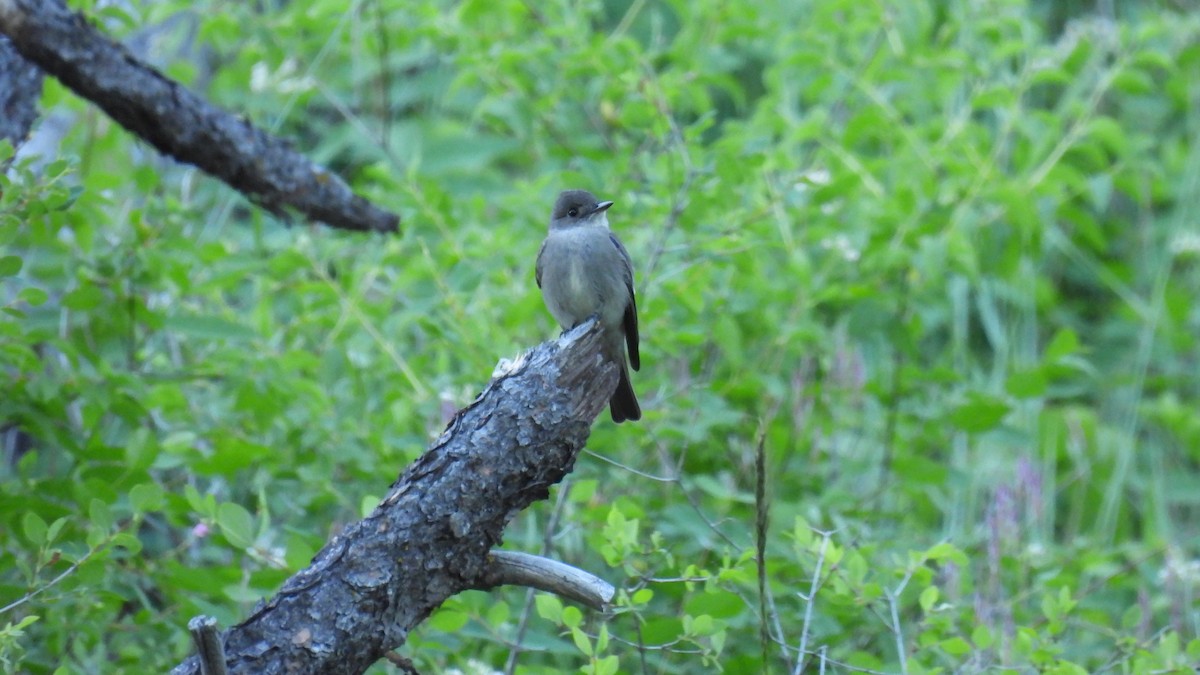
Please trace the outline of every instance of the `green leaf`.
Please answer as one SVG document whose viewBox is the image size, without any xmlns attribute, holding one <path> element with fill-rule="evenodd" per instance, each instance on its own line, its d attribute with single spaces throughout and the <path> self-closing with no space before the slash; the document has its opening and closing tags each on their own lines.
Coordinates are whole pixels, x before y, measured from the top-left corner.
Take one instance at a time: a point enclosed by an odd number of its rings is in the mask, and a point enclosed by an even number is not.
<svg viewBox="0 0 1200 675">
<path fill-rule="evenodd" d="M 590 502 L 595 496 L 599 485 L 599 481 L 592 479 L 577 480 L 572 484 L 569 496 L 572 502 L 586 504 Z"/>
<path fill-rule="evenodd" d="M 972 106 L 979 109 L 996 108 L 1008 108 L 1016 101 L 1013 87 L 998 84 L 988 87 L 982 90 L 975 95 L 972 101 Z"/>
<path fill-rule="evenodd" d="M 590 639 L 583 631 L 578 628 L 571 628 L 571 634 L 575 645 L 580 652 L 589 657 L 593 655 L 593 648 Z"/>
<path fill-rule="evenodd" d="M 955 656 L 962 656 L 972 652 L 972 648 L 970 644 L 961 637 L 951 637 L 940 642 L 941 648 L 948 654 Z"/>
<path fill-rule="evenodd" d="M 595 675 L 614 675 L 618 673 L 620 664 L 619 659 L 616 655 L 610 655 L 599 659 L 594 662 L 594 671 Z"/>
<path fill-rule="evenodd" d="M 798 549 L 803 550 L 809 548 L 814 542 L 814 534 L 807 521 L 801 516 L 797 515 L 794 520 L 793 529 L 792 534 Z"/>
<path fill-rule="evenodd" d="M 67 517 L 60 517 L 50 524 L 45 540 L 46 544 L 52 544 L 56 539 L 67 522 Z"/>
<path fill-rule="evenodd" d="M 375 495 L 365 494 L 360 501 L 359 509 L 360 517 L 364 518 L 374 512 L 381 502 L 381 498 Z"/>
<path fill-rule="evenodd" d="M 733 618 L 739 615 L 744 608 L 744 602 L 740 596 L 734 592 L 717 587 L 707 589 L 702 593 L 698 593 L 687 599 L 683 606 L 685 612 L 692 615 L 705 615 L 716 618 Z"/>
<path fill-rule="evenodd" d="M 245 326 L 214 316 L 181 316 L 177 315 L 167 317 L 164 322 L 165 328 L 184 336 L 208 340 L 221 340 L 244 341 L 252 340 L 256 337 L 256 333 Z"/>
<path fill-rule="evenodd" d="M 142 542 L 134 535 L 128 532 L 116 532 L 110 541 L 113 546 L 123 548 L 133 554 L 141 553 L 142 547 Z"/>
<path fill-rule="evenodd" d="M 939 589 L 935 586 L 927 586 L 921 593 L 919 597 L 919 604 L 926 613 L 930 612 L 934 605 L 937 601 L 939 596 Z"/>
<path fill-rule="evenodd" d="M 947 542 L 942 542 L 931 547 L 923 553 L 923 557 L 928 560 L 932 560 L 940 562 L 947 561 L 963 566 L 969 564 L 969 560 L 965 553 L 960 549 L 952 544 Z"/>
<path fill-rule="evenodd" d="M 161 487 L 154 483 L 147 483 L 134 486 L 129 492 L 131 507 L 135 513 L 145 513 L 151 511 L 156 511 L 162 507 L 163 499 L 163 491 Z"/>
<path fill-rule="evenodd" d="M 493 603 L 488 609 L 484 616 L 489 625 L 498 627 L 503 626 L 509 622 L 511 615 L 511 610 L 509 605 L 504 603 Z"/>
<path fill-rule="evenodd" d="M 1150 76 L 1136 67 L 1130 66 L 1121 70 L 1113 79 L 1113 86 L 1117 91 L 1127 94 L 1145 94 L 1154 91 L 1154 83 Z"/>
<path fill-rule="evenodd" d="M 702 613 L 701 615 L 685 617 L 685 624 L 689 623 L 686 619 L 690 619 L 690 624 L 687 629 L 694 635 L 699 636 L 708 636 L 716 630 L 716 625 L 712 617 Z"/>
<path fill-rule="evenodd" d="M 90 285 L 82 285 L 64 295 L 61 303 L 63 307 L 77 311 L 84 311 L 89 310 L 101 304 L 105 299 L 105 294 L 97 287 Z"/>
<path fill-rule="evenodd" d="M 1152 49 L 1143 49 L 1133 53 L 1132 64 L 1142 69 L 1154 68 L 1165 71 L 1169 71 L 1173 70 L 1175 65 L 1170 56 L 1160 51 Z"/>
<path fill-rule="evenodd" d="M 576 628 L 580 626 L 583 618 L 582 613 L 577 607 L 572 606 L 568 606 L 562 609 L 561 618 L 562 624 L 569 628 Z"/>
<path fill-rule="evenodd" d="M 253 516 L 244 508 L 238 504 L 230 502 L 225 502 L 220 505 L 217 515 L 217 522 L 222 532 L 232 545 L 238 548 L 249 548 L 253 546 L 255 539 L 255 526 Z"/>
<path fill-rule="evenodd" d="M 19 233 L 20 221 L 15 217 L 10 214 L 5 214 L 1 206 L 0 209 L 0 246 L 6 246 L 12 243 L 17 237 Z M 0 176 L 0 204 L 2 204 L 4 182 Z M 4 162 L 4 159 L 0 159 L 0 163 Z"/>
<path fill-rule="evenodd" d="M 21 269 L 23 264 L 22 258 L 15 255 L 8 255 L 6 256 L 0 256 L 0 277 L 13 276 L 17 274 Z"/>
<path fill-rule="evenodd" d="M 112 528 L 113 520 L 109 505 L 99 499 L 92 499 L 89 504 L 89 521 L 93 528 L 97 530 L 106 533 Z"/>
<path fill-rule="evenodd" d="M 1065 357 L 1074 354 L 1079 351 L 1079 343 L 1078 338 L 1074 331 L 1068 328 L 1058 330 L 1046 348 L 1046 356 L 1047 360 L 1054 361 Z"/>
<path fill-rule="evenodd" d="M 971 641 L 976 648 L 985 650 L 991 648 L 994 643 L 994 638 L 989 628 L 983 625 L 978 625 L 973 629 Z"/>
<path fill-rule="evenodd" d="M 967 402 L 957 406 L 947 416 L 948 421 L 955 426 L 964 431 L 975 433 L 991 430 L 1000 424 L 1010 411 L 1008 404 L 997 398 L 978 392 L 968 393 Z"/>
<path fill-rule="evenodd" d="M 184 496 L 190 508 L 206 518 L 216 518 L 218 508 L 216 502 L 215 496 L 211 494 L 201 494 L 193 485 L 189 484 L 184 487 Z"/>
<path fill-rule="evenodd" d="M 563 606 L 561 601 L 555 596 L 548 594 L 539 594 L 535 596 L 535 606 L 539 617 L 557 625 L 563 623 Z"/>
<path fill-rule="evenodd" d="M 47 541 L 47 525 L 41 517 L 31 511 L 26 512 L 22 520 L 23 529 L 26 537 L 35 547 L 42 547 Z"/>
<path fill-rule="evenodd" d="M 1122 613 L 1120 625 L 1123 629 L 1131 632 L 1137 629 L 1142 623 L 1144 619 L 1142 608 L 1136 604 L 1132 604 Z"/>
<path fill-rule="evenodd" d="M 29 305 L 35 307 L 40 306 L 45 303 L 48 298 L 48 294 L 42 289 L 34 287 L 27 287 L 22 289 L 19 295 L 20 299 Z"/>
<path fill-rule="evenodd" d="M 19 638 L 25 635 L 24 629 L 41 619 L 39 615 L 29 615 L 21 618 L 16 624 L 8 623 L 0 632 L 0 645 L 4 645 L 7 637 Z"/>
<path fill-rule="evenodd" d="M 99 549 L 108 539 L 110 534 L 108 530 L 90 526 L 87 531 L 85 542 L 89 549 Z"/>
<path fill-rule="evenodd" d="M 1051 621 L 1058 621 L 1062 619 L 1064 615 L 1063 609 L 1055 596 L 1047 593 L 1042 596 L 1041 603 L 1041 609 L 1044 616 Z"/>
<path fill-rule="evenodd" d="M 1007 393 L 1017 398 L 1036 398 L 1044 395 L 1047 388 L 1047 382 L 1044 373 L 1040 368 L 1021 371 L 1017 371 L 1010 374 L 1005 384 L 1005 388 Z"/>
<path fill-rule="evenodd" d="M 446 633 L 456 633 L 466 626 L 469 620 L 469 614 L 458 609 L 450 609 L 442 608 L 435 612 L 429 619 L 429 625 L 436 630 Z"/>
<path fill-rule="evenodd" d="M 1186 649 L 1186 653 L 1189 660 L 1194 663 L 1200 663 L 1200 638 L 1194 638 L 1187 643 Z"/>
<path fill-rule="evenodd" d="M 1070 83 L 1073 79 L 1069 73 L 1063 69 L 1053 65 L 1048 65 L 1035 71 L 1030 78 L 1031 85 L 1065 85 Z"/>
<path fill-rule="evenodd" d="M 1097 116 L 1089 121 L 1086 127 L 1085 135 L 1098 139 L 1113 156 L 1122 157 L 1126 155 L 1129 149 L 1129 142 L 1125 131 L 1117 121 L 1108 116 Z"/>
</svg>

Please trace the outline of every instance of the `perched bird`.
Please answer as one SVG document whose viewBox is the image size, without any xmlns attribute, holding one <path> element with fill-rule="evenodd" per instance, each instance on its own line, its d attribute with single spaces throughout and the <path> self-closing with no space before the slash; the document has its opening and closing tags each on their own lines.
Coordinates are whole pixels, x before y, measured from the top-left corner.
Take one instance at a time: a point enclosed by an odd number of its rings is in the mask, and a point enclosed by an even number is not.
<svg viewBox="0 0 1200 675">
<path fill-rule="evenodd" d="M 536 266 L 536 279 L 548 309 L 563 329 L 569 329 L 595 315 L 604 329 L 602 348 L 603 355 L 619 367 L 619 383 L 610 400 L 610 412 L 614 422 L 641 419 L 641 411 L 629 378 L 628 366 L 638 371 L 640 367 L 638 324 L 632 265 L 629 254 L 618 238 L 610 231 L 607 216 L 613 201 L 600 201 L 590 192 L 583 190 L 567 190 L 559 194 L 552 211 L 548 234 L 539 251 Z M 628 349 L 628 365 L 626 359 L 626 345 Z"/>
</svg>

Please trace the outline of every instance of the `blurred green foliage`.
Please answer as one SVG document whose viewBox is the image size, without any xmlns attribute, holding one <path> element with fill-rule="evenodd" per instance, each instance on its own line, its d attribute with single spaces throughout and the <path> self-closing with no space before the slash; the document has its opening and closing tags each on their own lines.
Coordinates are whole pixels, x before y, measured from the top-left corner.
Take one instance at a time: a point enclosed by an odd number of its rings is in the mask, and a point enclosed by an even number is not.
<svg viewBox="0 0 1200 675">
<path fill-rule="evenodd" d="M 645 365 L 635 378 L 647 419 L 617 428 L 603 416 L 571 479 L 511 524 L 505 545 L 550 555 L 602 575 L 621 587 L 619 609 L 608 619 L 516 588 L 454 597 L 400 649 L 424 672 L 566 672 L 1030 672 L 1186 672 L 1200 660 L 1200 308 L 1200 17 L 1170 3 L 1137 5 L 1110 19 L 1073 6 L 1003 0 L 884 3 L 689 0 L 223 3 L 170 1 L 123 4 L 74 2 L 169 73 L 339 171 L 364 194 L 405 215 L 399 236 L 368 236 L 275 222 L 200 172 L 160 157 L 52 81 L 43 108 L 69 118 L 57 158 L 21 158 L 0 181 L 0 417 L 6 443 L 0 473 L 0 669 L 27 672 L 160 672 L 190 653 L 186 620 L 203 612 L 230 626 L 302 566 L 339 526 L 358 518 L 489 376 L 495 362 L 557 333 L 532 281 L 533 262 L 556 190 L 583 186 L 617 202 L 611 217 L 637 263 Z M 754 524 L 763 510 L 769 517 L 760 598 Z M 765 455 L 765 505 L 755 499 L 759 447 Z"/>
</svg>

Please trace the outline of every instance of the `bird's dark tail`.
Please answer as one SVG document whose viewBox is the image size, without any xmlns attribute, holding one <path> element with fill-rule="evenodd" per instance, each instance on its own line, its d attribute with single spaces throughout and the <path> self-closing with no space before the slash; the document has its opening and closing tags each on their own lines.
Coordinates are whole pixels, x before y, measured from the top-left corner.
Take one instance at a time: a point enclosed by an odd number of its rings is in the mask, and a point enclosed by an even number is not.
<svg viewBox="0 0 1200 675">
<path fill-rule="evenodd" d="M 610 413 L 614 422 L 619 423 L 627 420 L 634 421 L 641 419 L 641 411 L 629 377 L 627 366 L 622 355 L 619 381 L 616 389 L 610 400 Z"/>
</svg>

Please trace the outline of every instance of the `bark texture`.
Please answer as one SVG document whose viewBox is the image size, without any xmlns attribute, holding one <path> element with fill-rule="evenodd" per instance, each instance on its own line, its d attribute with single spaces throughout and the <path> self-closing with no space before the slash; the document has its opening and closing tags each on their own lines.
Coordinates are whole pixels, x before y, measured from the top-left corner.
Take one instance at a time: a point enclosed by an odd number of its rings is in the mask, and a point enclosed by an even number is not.
<svg viewBox="0 0 1200 675">
<path fill-rule="evenodd" d="M 198 167 L 221 180 L 277 215 L 286 215 L 289 208 L 336 228 L 364 231 L 396 231 L 400 218 L 358 196 L 337 176 L 291 149 L 284 141 L 219 108 L 157 71 L 99 32 L 82 14 L 74 13 L 59 0 L 0 0 L 0 33 L 6 35 L 20 55 L 105 111 L 114 120 L 165 154 Z"/>
<path fill-rule="evenodd" d="M 42 90 L 42 75 L 35 66 L 21 57 L 13 47 L 9 40 L 0 34 L 0 139 L 8 139 L 14 147 L 19 147 L 28 134 L 37 114 L 37 106 Z"/>
<path fill-rule="evenodd" d="M 593 420 L 603 410 L 617 383 L 617 368 L 600 356 L 601 328 L 592 320 L 552 342 L 544 343 L 497 376 L 471 405 L 460 411 L 428 451 L 406 469 L 374 512 L 331 540 L 306 568 L 288 580 L 277 594 L 224 636 L 230 673 L 359 673 L 406 640 L 407 634 L 447 598 L 464 590 L 491 587 L 488 557 L 510 519 L 534 501 L 547 498 L 549 489 L 569 472 L 588 437 Z M 200 673 L 198 660 L 194 655 L 172 671 L 179 675 Z"/>
</svg>

